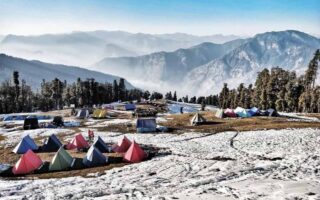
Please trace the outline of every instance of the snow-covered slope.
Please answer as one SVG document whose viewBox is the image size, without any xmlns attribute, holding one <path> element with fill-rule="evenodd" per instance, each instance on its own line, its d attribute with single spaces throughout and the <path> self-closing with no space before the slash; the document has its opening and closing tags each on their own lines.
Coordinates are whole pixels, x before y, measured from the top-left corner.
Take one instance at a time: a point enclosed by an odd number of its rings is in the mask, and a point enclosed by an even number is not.
<svg viewBox="0 0 320 200">
<path fill-rule="evenodd" d="M 220 91 L 224 82 L 228 83 L 232 88 L 242 82 L 246 84 L 253 83 L 255 80 L 257 73 L 264 68 L 270 68 L 278 66 L 288 70 L 294 70 L 299 74 L 304 72 L 316 49 L 320 48 L 320 41 L 319 39 L 304 33 L 296 31 L 282 31 L 280 32 L 270 32 L 257 35 L 246 43 L 233 50 L 222 57 L 209 62 L 190 71 L 183 81 L 184 85 L 184 91 L 194 91 L 198 95 L 216 93 Z"/>
<path fill-rule="evenodd" d="M 0 54 L 0 81 L 11 79 L 14 70 L 19 71 L 20 77 L 26 81 L 28 85 L 31 85 L 33 89 L 39 88 L 42 79 L 48 80 L 46 81 L 52 80 L 57 77 L 61 80 L 65 80 L 69 83 L 76 81 L 78 77 L 83 79 L 90 78 L 94 78 L 96 81 L 104 83 L 104 82 L 108 82 L 112 83 L 114 79 L 119 80 L 120 77 L 93 71 L 77 67 L 55 64 L 50 64 L 38 61 L 31 61 L 13 57 L 4 54 Z M 127 88 L 134 88 L 130 83 L 126 81 Z"/>
<path fill-rule="evenodd" d="M 93 68 L 98 71 L 105 72 L 125 77 L 132 82 L 137 84 L 141 87 L 148 87 L 149 83 L 165 83 L 169 85 L 179 83 L 186 75 L 190 71 L 196 67 L 204 64 L 212 60 L 222 56 L 236 47 L 246 42 L 246 40 L 239 39 L 234 41 L 228 42 L 223 44 L 205 43 L 200 44 L 187 49 L 180 49 L 173 52 L 159 52 L 142 56 L 134 57 L 107 58 L 96 64 Z M 143 84 L 140 86 L 135 80 Z"/>
<path fill-rule="evenodd" d="M 216 134 L 208 133 L 187 133 L 178 135 L 172 134 L 125 134 L 130 140 L 134 139 L 140 144 L 154 145 L 169 150 L 173 154 L 159 156 L 147 161 L 105 171 L 103 175 L 91 178 L 73 177 L 56 179 L 14 180 L 0 180 L 0 193 L 2 199 L 200 199 L 303 199 L 320 199 L 319 169 L 320 161 L 320 151 L 319 146 L 320 134 L 318 129 L 287 129 L 282 130 L 251 131 L 238 133 L 234 132 L 224 132 Z M 95 135 L 102 137 L 105 142 L 116 142 L 123 138 L 124 134 L 99 132 L 95 130 Z M 39 130 L 26 131 L 32 135 L 49 135 L 55 130 L 57 134 L 62 134 L 61 129 L 45 130 L 41 134 Z M 10 132 L 7 138 L 14 138 Z M 87 133 L 88 129 L 82 129 L 83 133 Z M 18 135 L 18 131 L 13 134 Z"/>
</svg>

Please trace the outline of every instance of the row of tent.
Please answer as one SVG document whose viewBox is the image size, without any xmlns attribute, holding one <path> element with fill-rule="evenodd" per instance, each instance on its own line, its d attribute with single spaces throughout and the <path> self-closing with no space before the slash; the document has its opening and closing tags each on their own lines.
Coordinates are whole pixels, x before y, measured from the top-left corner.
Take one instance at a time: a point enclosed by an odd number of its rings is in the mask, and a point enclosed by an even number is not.
<svg viewBox="0 0 320 200">
<path fill-rule="evenodd" d="M 94 167 L 103 165 L 108 162 L 108 157 L 102 154 L 110 151 L 110 150 L 104 141 L 99 136 L 90 148 L 88 143 L 81 134 L 76 135 L 71 142 L 64 147 L 57 137 L 53 133 L 46 141 L 41 150 L 53 151 L 57 149 L 57 151 L 51 162 L 47 166 L 34 151 L 40 150 L 37 145 L 29 135 L 25 136 L 12 152 L 18 153 L 24 153 L 12 169 L 14 175 L 31 173 L 36 170 L 53 171 L 58 171 L 72 169 L 79 169 L 87 167 Z M 132 163 L 140 162 L 147 158 L 147 154 L 143 150 L 135 141 L 132 142 L 125 137 L 116 144 L 111 147 L 112 152 L 123 153 L 123 160 Z M 85 157 L 82 159 L 73 158 L 65 149 L 69 150 L 72 149 L 78 149 L 89 148 Z M 48 169 L 42 169 L 40 168 L 47 168 Z"/>
<path fill-rule="evenodd" d="M 102 109 L 95 109 L 93 112 L 92 117 L 95 118 L 99 119 L 102 118 L 106 118 L 107 114 L 108 114 L 107 109 L 121 110 L 120 109 L 119 107 L 123 107 L 122 111 L 123 110 L 129 111 L 131 110 L 135 110 L 136 108 L 135 104 L 128 104 L 118 103 L 116 104 L 112 104 L 104 105 Z M 90 118 L 90 113 L 89 109 L 85 108 L 81 109 L 79 109 L 76 114 L 76 117 L 80 119 Z"/>
<path fill-rule="evenodd" d="M 239 107 L 235 108 L 237 109 L 229 109 L 231 108 L 225 109 L 226 110 L 221 109 L 216 112 L 216 117 L 220 118 L 229 117 L 231 118 L 238 117 L 246 118 L 256 116 L 278 116 L 278 114 L 275 110 L 271 108 L 266 110 L 261 110 L 255 107 L 254 107 L 250 109 L 246 109 Z"/>
</svg>

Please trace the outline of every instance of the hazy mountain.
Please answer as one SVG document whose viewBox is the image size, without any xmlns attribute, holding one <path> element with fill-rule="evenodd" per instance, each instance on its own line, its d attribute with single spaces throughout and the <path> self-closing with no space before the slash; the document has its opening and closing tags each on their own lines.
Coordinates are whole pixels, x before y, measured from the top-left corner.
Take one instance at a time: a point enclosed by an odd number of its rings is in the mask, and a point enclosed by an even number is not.
<svg viewBox="0 0 320 200">
<path fill-rule="evenodd" d="M 183 81 L 184 85 L 184 91 L 195 91 L 198 95 L 205 94 L 216 93 L 220 91 L 224 82 L 228 83 L 231 87 L 235 87 L 242 82 L 247 84 L 255 82 L 256 74 L 264 68 L 270 68 L 278 66 L 290 70 L 295 70 L 299 74 L 303 73 L 305 70 L 316 49 L 320 48 L 320 40 L 317 38 L 301 32 L 295 31 L 282 31 L 280 32 L 269 32 L 257 35 L 244 44 L 223 56 L 222 58 L 216 59 L 204 65 L 198 67 L 189 72 Z"/>
<path fill-rule="evenodd" d="M 13 71 L 19 71 L 20 77 L 26 81 L 30 85 L 35 89 L 40 87 L 40 84 L 43 79 L 50 81 L 57 77 L 58 78 L 63 81 L 65 80 L 69 83 L 75 82 L 79 76 L 83 80 L 87 78 L 93 78 L 97 81 L 103 83 L 108 82 L 112 83 L 115 79 L 119 80 L 120 77 L 101 73 L 77 67 L 55 64 L 50 64 L 38 61 L 31 61 L 9 56 L 4 54 L 0 54 L 0 81 L 11 79 Z M 130 83 L 125 81 L 127 88 L 134 88 Z"/>
<path fill-rule="evenodd" d="M 173 51 L 182 48 L 187 48 L 203 42 L 210 42 L 219 40 L 224 41 L 231 39 L 238 38 L 235 36 L 203 36 L 203 37 L 184 34 L 170 34 L 156 35 L 140 33 L 131 33 L 120 31 L 93 31 L 91 32 L 74 32 L 67 34 L 49 34 L 34 36 L 29 36 L 7 35 L 0 43 L 0 52 L 19 57 L 29 59 L 35 59 L 53 63 L 61 63 L 70 65 L 85 66 L 90 65 L 106 57 L 117 57 L 142 55 L 162 51 Z"/>
<path fill-rule="evenodd" d="M 154 82 L 162 81 L 170 83 L 176 83 L 181 81 L 189 71 L 200 65 L 207 63 L 212 60 L 220 57 L 246 41 L 244 40 L 236 40 L 225 44 L 203 43 L 187 49 L 180 49 L 173 52 L 159 52 L 137 57 L 106 58 L 96 64 L 93 68 L 96 70 L 126 77 L 133 81 L 137 80 L 139 81 Z"/>
<path fill-rule="evenodd" d="M 186 41 L 199 43 L 209 42 L 213 43 L 220 44 L 230 41 L 238 39 L 240 39 L 240 37 L 235 35 L 224 35 L 220 34 L 203 36 L 198 36 L 182 33 L 174 33 L 170 34 L 161 34 L 155 35 L 162 38 L 171 39 L 178 41 L 183 41 L 188 42 Z"/>
</svg>

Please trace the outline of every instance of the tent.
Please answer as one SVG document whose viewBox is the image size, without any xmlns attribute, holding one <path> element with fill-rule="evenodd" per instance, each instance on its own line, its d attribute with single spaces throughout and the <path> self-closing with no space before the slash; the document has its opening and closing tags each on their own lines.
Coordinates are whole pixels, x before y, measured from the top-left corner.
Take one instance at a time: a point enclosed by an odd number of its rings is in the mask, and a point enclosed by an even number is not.
<svg viewBox="0 0 320 200">
<path fill-rule="evenodd" d="M 234 111 L 238 116 L 244 118 L 251 117 L 250 113 L 245 109 L 240 107 L 237 107 Z"/>
<path fill-rule="evenodd" d="M 92 115 L 93 118 L 99 118 L 100 112 L 103 110 L 99 109 L 95 109 Z"/>
<path fill-rule="evenodd" d="M 128 138 L 124 136 L 122 140 L 117 143 L 119 144 L 114 145 L 112 148 L 113 151 L 119 153 L 123 153 L 127 151 L 130 147 L 131 146 L 131 142 Z"/>
<path fill-rule="evenodd" d="M 86 155 L 83 159 L 83 164 L 88 167 L 93 167 L 102 165 L 106 164 L 107 160 L 107 159 L 96 147 L 92 146 L 91 146 Z"/>
<path fill-rule="evenodd" d="M 155 118 L 138 118 L 136 124 L 137 132 L 139 133 L 152 132 L 156 132 L 156 126 L 157 126 Z"/>
<path fill-rule="evenodd" d="M 192 118 L 190 121 L 191 125 L 194 125 L 192 126 L 197 125 L 203 123 L 206 121 L 203 117 L 201 117 L 203 116 L 198 113 L 196 113 Z"/>
<path fill-rule="evenodd" d="M 101 118 L 106 118 L 107 114 L 107 110 L 103 109 L 102 108 L 97 118 L 103 119 Z"/>
<path fill-rule="evenodd" d="M 67 151 L 62 147 L 60 147 L 60 148 L 53 158 L 49 166 L 49 171 L 58 171 L 62 170 L 67 169 L 72 166 L 73 159 Z"/>
<path fill-rule="evenodd" d="M 147 155 L 139 145 L 134 141 L 133 142 L 127 152 L 125 153 L 124 158 L 125 161 L 134 163 L 143 161 L 143 160 L 147 158 Z"/>
<path fill-rule="evenodd" d="M 54 125 L 59 127 L 64 126 L 63 118 L 60 116 L 55 116 L 53 119 L 53 123 Z"/>
<path fill-rule="evenodd" d="M 38 148 L 38 147 L 32 138 L 28 135 L 26 135 L 26 136 L 22 138 L 22 139 L 19 143 L 14 149 L 13 152 L 19 154 L 23 154 L 27 152 L 29 150 L 37 150 Z"/>
<path fill-rule="evenodd" d="M 82 135 L 83 134 L 78 133 L 80 134 L 78 134 L 73 138 L 71 142 L 66 145 L 66 148 L 69 149 L 81 149 L 88 148 L 89 146 L 88 142 L 86 141 Z"/>
<path fill-rule="evenodd" d="M 58 150 L 59 150 L 59 149 L 62 145 L 62 144 L 56 136 L 55 134 L 52 134 L 45 142 L 41 149 L 42 151 L 49 152 L 54 152 Z"/>
<path fill-rule="evenodd" d="M 29 117 L 25 119 L 24 122 L 24 127 L 23 125 L 24 130 L 36 129 L 39 128 L 38 119 L 35 117 L 30 117 L 29 119 Z"/>
<path fill-rule="evenodd" d="M 17 175 L 18 174 L 27 174 L 32 172 L 37 169 L 41 166 L 43 162 L 42 161 L 32 150 L 29 150 L 24 154 L 22 156 L 15 165 L 12 170 L 13 174 Z"/>
<path fill-rule="evenodd" d="M 248 112 L 251 116 L 255 116 L 259 114 L 260 110 L 258 108 L 254 107 L 252 107 L 252 108 L 248 110 Z"/>
<path fill-rule="evenodd" d="M 228 108 L 224 111 L 224 115 L 227 117 L 237 117 L 236 113 L 231 109 Z"/>
<path fill-rule="evenodd" d="M 274 117 L 278 116 L 278 113 L 274 110 L 276 109 L 269 108 L 266 112 L 267 115 L 270 116 L 274 116 Z"/>
<path fill-rule="evenodd" d="M 223 118 L 224 116 L 224 114 L 223 109 L 219 109 L 216 113 L 215 116 L 218 118 Z"/>
<path fill-rule="evenodd" d="M 109 152 L 108 146 L 106 144 L 99 135 L 98 138 L 93 144 L 93 146 L 97 148 L 100 152 L 104 153 Z"/>
<path fill-rule="evenodd" d="M 135 104 L 126 104 L 125 106 L 125 110 L 128 110 L 126 111 L 131 110 L 135 110 L 136 108 Z"/>
<path fill-rule="evenodd" d="M 87 109 L 80 109 L 77 113 L 76 117 L 82 119 L 90 117 L 89 116 L 89 110 Z"/>
</svg>

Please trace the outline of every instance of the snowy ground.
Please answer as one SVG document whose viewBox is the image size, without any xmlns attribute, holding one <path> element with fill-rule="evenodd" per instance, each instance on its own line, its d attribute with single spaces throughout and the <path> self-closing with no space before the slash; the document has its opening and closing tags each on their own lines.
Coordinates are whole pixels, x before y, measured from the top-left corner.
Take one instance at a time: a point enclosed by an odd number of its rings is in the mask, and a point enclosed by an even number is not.
<svg viewBox="0 0 320 200">
<path fill-rule="evenodd" d="M 110 170 L 100 177 L 88 178 L 75 177 L 60 179 L 32 180 L 20 180 L 16 181 L 0 180 L 0 198 L 9 199 L 89 199 L 212 199 L 320 199 L 320 130 L 310 129 L 287 129 L 285 130 L 253 131 L 237 133 L 233 132 L 225 132 L 217 134 L 189 133 L 180 135 L 164 134 L 126 134 L 126 136 L 142 144 L 151 144 L 171 150 L 172 154 L 154 158 L 144 162 Z M 107 142 L 116 142 L 125 135 L 120 133 L 103 133 L 95 132 L 95 136 L 100 135 Z M 84 133 L 88 129 L 81 129 Z"/>
</svg>

